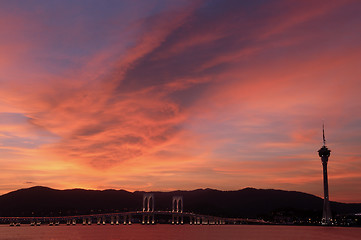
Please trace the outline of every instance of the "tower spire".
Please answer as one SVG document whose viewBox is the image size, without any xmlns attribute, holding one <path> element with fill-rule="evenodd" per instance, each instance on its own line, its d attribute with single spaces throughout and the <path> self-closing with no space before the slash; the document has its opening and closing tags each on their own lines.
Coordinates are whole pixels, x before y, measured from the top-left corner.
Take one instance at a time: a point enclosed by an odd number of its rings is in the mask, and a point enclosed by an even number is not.
<svg viewBox="0 0 361 240">
<path fill-rule="evenodd" d="M 323 145 L 324 147 L 326 143 L 324 129 L 324 122 L 323 124 Z"/>
</svg>

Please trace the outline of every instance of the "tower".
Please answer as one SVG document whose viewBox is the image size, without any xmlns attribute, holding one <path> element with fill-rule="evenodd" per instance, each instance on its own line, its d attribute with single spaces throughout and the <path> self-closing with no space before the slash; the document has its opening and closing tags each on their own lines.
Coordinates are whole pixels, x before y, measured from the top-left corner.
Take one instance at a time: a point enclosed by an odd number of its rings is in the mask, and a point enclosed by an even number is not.
<svg viewBox="0 0 361 240">
<path fill-rule="evenodd" d="M 323 146 L 318 151 L 320 157 L 322 162 L 323 168 L 323 176 L 324 196 L 323 212 L 322 221 L 322 225 L 329 225 L 330 223 L 331 217 L 331 213 L 329 199 L 328 182 L 327 167 L 328 159 L 330 155 L 331 150 L 328 149 L 325 144 L 326 144 L 325 136 L 324 131 L 324 124 L 323 127 Z"/>
</svg>

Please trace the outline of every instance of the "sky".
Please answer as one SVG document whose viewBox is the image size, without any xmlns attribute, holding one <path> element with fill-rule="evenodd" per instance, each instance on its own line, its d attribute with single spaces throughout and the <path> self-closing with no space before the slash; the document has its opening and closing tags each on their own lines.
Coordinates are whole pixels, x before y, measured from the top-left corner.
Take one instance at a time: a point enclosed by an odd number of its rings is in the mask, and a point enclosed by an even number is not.
<svg viewBox="0 0 361 240">
<path fill-rule="evenodd" d="M 345 202 L 361 202 L 361 2 L 356 0 L 277 0 L 273 1 L 203 0 L 157 0 L 91 1 L 5 0 L 0 3 L 0 195 L 18 189 L 39 185 L 60 189 L 80 188 L 93 189 L 116 189 L 154 191 L 187 190 L 202 188 L 212 188 L 222 190 L 236 190 L 248 187 L 301 191 L 323 197 L 322 164 L 317 152 L 322 145 L 322 125 L 324 121 L 327 146 L 332 150 L 328 165 L 330 200 Z"/>
</svg>

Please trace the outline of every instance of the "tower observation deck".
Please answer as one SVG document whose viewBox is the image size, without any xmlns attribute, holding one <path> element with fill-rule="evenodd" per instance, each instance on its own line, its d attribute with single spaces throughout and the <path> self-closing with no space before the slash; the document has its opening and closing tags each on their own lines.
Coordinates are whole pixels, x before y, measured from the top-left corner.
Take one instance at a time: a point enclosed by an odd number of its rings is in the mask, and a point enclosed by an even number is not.
<svg viewBox="0 0 361 240">
<path fill-rule="evenodd" d="M 325 144 L 326 144 L 325 136 L 324 131 L 324 125 L 323 127 L 323 146 L 318 150 L 319 156 L 321 159 L 323 167 L 323 177 L 324 197 L 323 212 L 322 221 L 322 225 L 329 225 L 331 220 L 331 213 L 329 199 L 328 180 L 327 167 L 328 159 L 330 155 L 331 150 L 328 149 Z"/>
</svg>

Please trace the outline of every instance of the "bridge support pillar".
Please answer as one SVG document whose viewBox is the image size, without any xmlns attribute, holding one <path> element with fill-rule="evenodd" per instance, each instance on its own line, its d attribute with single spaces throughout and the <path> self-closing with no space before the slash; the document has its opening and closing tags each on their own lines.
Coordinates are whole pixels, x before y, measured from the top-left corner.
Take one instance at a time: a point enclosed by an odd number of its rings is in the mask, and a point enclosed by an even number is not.
<svg viewBox="0 0 361 240">
<path fill-rule="evenodd" d="M 128 215 L 123 215 L 123 223 L 124 225 L 128 224 L 131 225 L 132 224 L 131 215 L 132 214 L 126 214 Z"/>
<path fill-rule="evenodd" d="M 181 214 L 173 213 L 172 216 L 172 224 L 183 224 L 183 215 Z"/>
<path fill-rule="evenodd" d="M 143 196 L 143 211 L 142 220 L 142 224 L 153 224 L 155 223 L 154 208 L 154 194 L 150 193 L 145 193 Z"/>
<path fill-rule="evenodd" d="M 172 203 L 172 224 L 183 224 L 183 196 L 173 196 Z"/>
</svg>

